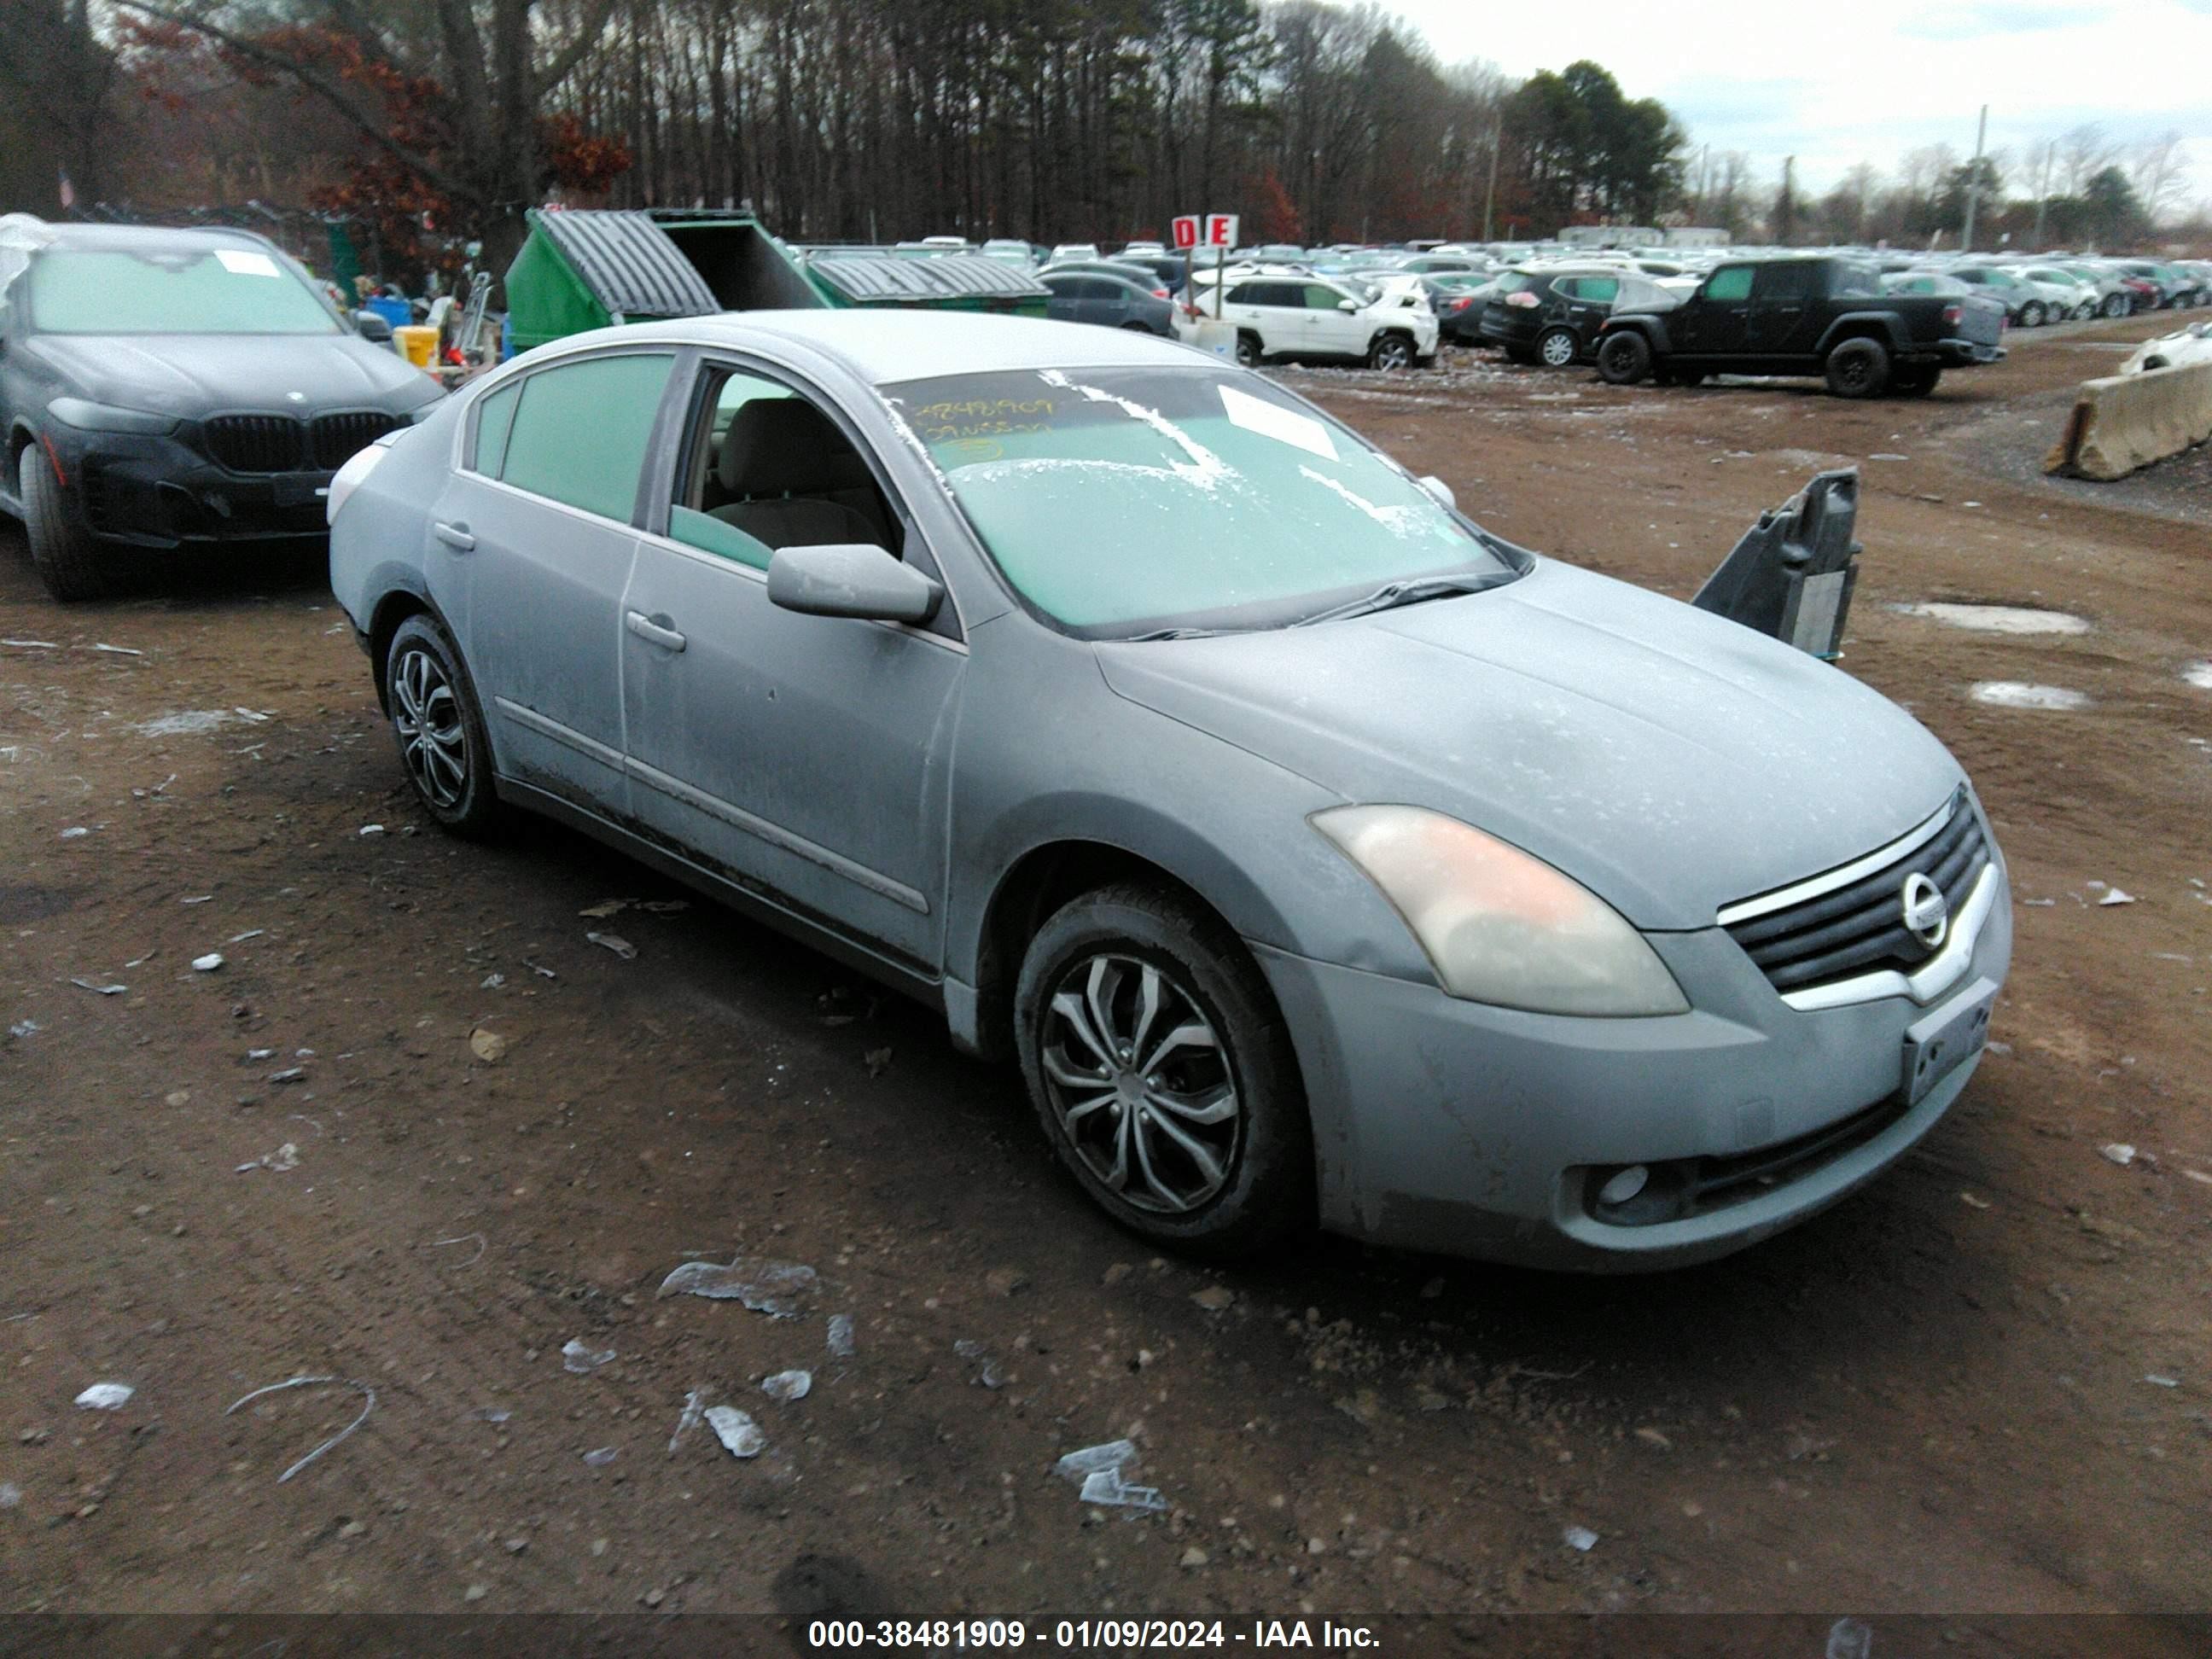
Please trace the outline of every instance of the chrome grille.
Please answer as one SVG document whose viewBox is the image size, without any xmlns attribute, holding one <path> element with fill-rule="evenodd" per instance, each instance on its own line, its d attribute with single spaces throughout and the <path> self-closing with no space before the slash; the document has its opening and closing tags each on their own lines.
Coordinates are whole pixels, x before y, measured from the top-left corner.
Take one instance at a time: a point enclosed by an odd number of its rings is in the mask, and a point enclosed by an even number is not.
<svg viewBox="0 0 2212 1659">
<path fill-rule="evenodd" d="M 271 473 L 301 470 L 303 465 L 302 423 L 290 416 L 270 414 L 245 414 L 218 416 L 203 422 L 209 455 L 228 470 L 243 473 Z"/>
<path fill-rule="evenodd" d="M 371 410 L 330 414 L 315 418 L 311 429 L 311 447 L 313 467 L 321 471 L 336 471 L 356 453 L 382 435 L 406 423 L 388 413 Z"/>
<path fill-rule="evenodd" d="M 1962 789 L 1952 800 L 1932 834 L 1917 831 L 1904 839 L 1905 850 L 1869 870 L 1786 904 L 1742 915 L 1756 899 L 1723 910 L 1722 924 L 1779 992 L 1800 991 L 1886 969 L 1912 973 L 1935 954 L 1904 926 L 1902 889 L 1908 876 L 1924 874 L 1942 890 L 1954 917 L 1990 859 L 1989 845 L 1978 814 Z"/>
</svg>

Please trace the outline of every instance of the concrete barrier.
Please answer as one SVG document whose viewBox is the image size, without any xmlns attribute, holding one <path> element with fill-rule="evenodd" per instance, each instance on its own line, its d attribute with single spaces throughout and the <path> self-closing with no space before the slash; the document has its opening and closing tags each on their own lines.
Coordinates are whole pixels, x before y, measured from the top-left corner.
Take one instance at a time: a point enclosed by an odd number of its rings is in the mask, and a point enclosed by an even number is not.
<svg viewBox="0 0 2212 1659">
<path fill-rule="evenodd" d="M 2084 381 L 2059 441 L 2045 462 L 2044 471 L 2103 481 L 2118 479 L 2143 466 L 2212 439 L 2212 362 Z"/>
</svg>

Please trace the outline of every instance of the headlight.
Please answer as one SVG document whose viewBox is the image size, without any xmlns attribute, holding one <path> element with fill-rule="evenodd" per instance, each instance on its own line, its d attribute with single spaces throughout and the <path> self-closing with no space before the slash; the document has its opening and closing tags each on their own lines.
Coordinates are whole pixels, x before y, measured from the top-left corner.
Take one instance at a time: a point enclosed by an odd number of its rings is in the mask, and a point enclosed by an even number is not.
<svg viewBox="0 0 2212 1659">
<path fill-rule="evenodd" d="M 1400 913 L 1428 957 L 1442 989 L 1455 998 L 1540 1012 L 1610 1017 L 1657 1016 L 1686 1012 L 1689 1005 L 1666 966 L 1632 926 L 1595 895 L 1544 862 L 1462 823 L 1431 811 L 1404 805 L 1361 805 L 1329 809 L 1314 815 L 1310 822 L 1370 878 Z"/>
<path fill-rule="evenodd" d="M 47 406 L 48 413 L 61 422 L 79 429 L 113 433 L 157 435 L 171 432 L 176 425 L 175 418 L 154 413 L 104 405 L 76 398 L 54 398 Z"/>
</svg>

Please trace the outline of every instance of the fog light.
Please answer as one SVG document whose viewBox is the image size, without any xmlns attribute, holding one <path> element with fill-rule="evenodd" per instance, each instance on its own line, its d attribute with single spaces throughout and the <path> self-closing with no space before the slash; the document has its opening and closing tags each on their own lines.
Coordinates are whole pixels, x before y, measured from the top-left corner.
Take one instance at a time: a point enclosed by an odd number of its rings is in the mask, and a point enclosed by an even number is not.
<svg viewBox="0 0 2212 1659">
<path fill-rule="evenodd" d="M 1599 1203 L 1607 1206 L 1615 1206 L 1627 1203 L 1644 1189 L 1650 1173 L 1646 1166 L 1639 1164 L 1621 1169 L 1603 1184 L 1598 1194 Z"/>
</svg>

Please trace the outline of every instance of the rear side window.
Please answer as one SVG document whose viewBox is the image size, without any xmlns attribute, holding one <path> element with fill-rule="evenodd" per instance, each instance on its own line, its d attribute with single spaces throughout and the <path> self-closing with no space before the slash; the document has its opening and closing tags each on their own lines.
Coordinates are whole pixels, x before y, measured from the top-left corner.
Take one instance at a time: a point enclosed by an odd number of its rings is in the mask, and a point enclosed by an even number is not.
<svg viewBox="0 0 2212 1659">
<path fill-rule="evenodd" d="M 1721 301 L 1747 301 L 1751 293 L 1754 267 L 1747 265 L 1721 268 L 1707 282 L 1704 293 L 1708 300 Z"/>
<path fill-rule="evenodd" d="M 1582 300 L 1608 304 L 1618 297 L 1620 285 L 1619 279 L 1612 277 L 1582 277 L 1575 281 L 1575 295 Z"/>
<path fill-rule="evenodd" d="M 1879 296 L 1881 291 L 1878 275 L 1873 267 L 1853 264 L 1840 264 L 1834 268 L 1833 295 L 1839 297 L 1859 297 Z"/>
<path fill-rule="evenodd" d="M 1803 299 L 1811 290 L 1812 266 L 1802 263 L 1783 262 L 1758 267 L 1754 274 L 1753 290 L 1758 299 L 1773 301 Z"/>
<path fill-rule="evenodd" d="M 512 486 L 626 524 L 633 515 L 642 465 L 673 361 L 667 354 L 629 354 L 596 358 L 538 371 L 524 380 L 514 414 L 500 477 Z"/>
<path fill-rule="evenodd" d="M 468 469 L 494 478 L 501 476 L 516 404 L 522 387 L 519 380 L 482 399 L 477 407 L 475 438 Z"/>
</svg>

